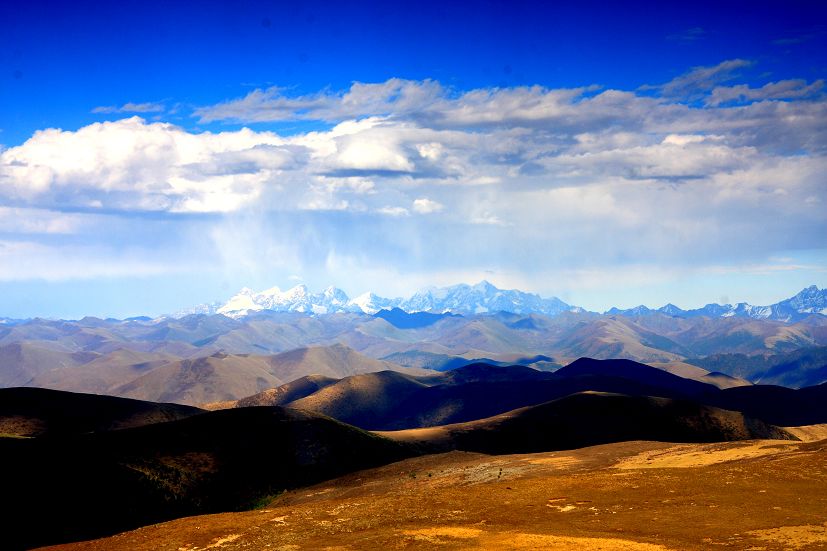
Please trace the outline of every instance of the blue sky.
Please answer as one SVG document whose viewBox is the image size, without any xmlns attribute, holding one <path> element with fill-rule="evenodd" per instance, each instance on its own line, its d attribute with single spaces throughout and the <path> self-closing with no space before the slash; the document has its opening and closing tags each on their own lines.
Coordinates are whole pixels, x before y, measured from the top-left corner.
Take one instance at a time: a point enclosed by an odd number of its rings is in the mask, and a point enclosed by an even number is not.
<svg viewBox="0 0 827 551">
<path fill-rule="evenodd" d="M 827 285 L 827 132 L 824 81 L 827 71 L 827 7 L 821 2 L 616 3 L 477 2 L 473 3 L 205 2 L 195 10 L 189 3 L 3 2 L 0 11 L 0 317 L 158 314 L 230 296 L 240 287 L 340 286 L 353 296 L 369 289 L 385 295 L 407 295 L 420 287 L 488 279 L 501 287 L 520 287 L 594 309 L 671 302 L 687 308 L 718 300 L 770 303 L 793 294 L 807 284 Z"/>
</svg>

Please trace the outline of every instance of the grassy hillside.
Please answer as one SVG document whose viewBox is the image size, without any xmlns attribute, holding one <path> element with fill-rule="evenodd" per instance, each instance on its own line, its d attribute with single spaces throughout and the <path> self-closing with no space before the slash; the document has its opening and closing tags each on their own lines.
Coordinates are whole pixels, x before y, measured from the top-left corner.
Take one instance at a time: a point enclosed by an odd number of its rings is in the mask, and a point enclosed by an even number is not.
<svg viewBox="0 0 827 551">
<path fill-rule="evenodd" d="M 5 525 L 13 528 L 4 533 L 4 548 L 10 549 L 96 537 L 151 523 L 191 514 L 243 509 L 253 506 L 262 498 L 359 469 L 385 464 L 412 455 L 405 446 L 319 415 L 275 407 L 257 407 L 210 412 L 177 421 L 91 435 L 25 439 L 0 438 L 0 450 L 5 472 L 16 473 L 4 485 L 1 515 Z M 26 528 L 41 514 L 45 503 L 55 501 L 65 505 L 59 513 L 33 530 Z"/>
</svg>

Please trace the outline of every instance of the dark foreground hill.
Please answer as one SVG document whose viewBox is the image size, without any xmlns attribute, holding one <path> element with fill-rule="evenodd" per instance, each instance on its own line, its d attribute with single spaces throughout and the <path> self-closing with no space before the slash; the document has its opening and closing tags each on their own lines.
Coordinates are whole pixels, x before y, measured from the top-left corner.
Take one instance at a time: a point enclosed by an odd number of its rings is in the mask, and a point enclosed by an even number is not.
<svg viewBox="0 0 827 551">
<path fill-rule="evenodd" d="M 747 415 L 758 418 L 773 424 L 785 426 L 795 426 L 827 423 L 827 382 L 816 386 L 794 389 L 771 385 L 758 385 L 725 389 L 714 395 L 707 396 L 705 401 L 710 404 L 725 408 L 744 412 Z"/>
<path fill-rule="evenodd" d="M 0 438 L 0 461 L 6 477 L 0 507 L 4 525 L 11 528 L 4 533 L 3 548 L 8 549 L 93 538 L 160 521 L 193 514 L 243 509 L 286 489 L 307 485 L 360 469 L 385 464 L 413 455 L 408 447 L 326 417 L 279 407 L 254 407 L 211 412 L 176 421 L 89 435 L 33 439 Z M 39 523 L 31 522 L 58 504 L 60 512 Z"/>
<path fill-rule="evenodd" d="M 186 418 L 204 412 L 197 408 L 185 405 L 157 403 L 109 396 L 68 392 L 36 388 L 9 388 L 0 390 L 0 434 L 25 437 L 79 434 L 129 428 Z"/>
<path fill-rule="evenodd" d="M 528 453 L 579 448 L 618 441 L 647 440 L 666 442 L 718 442 L 751 439 L 770 439 L 797 440 L 794 436 L 784 430 L 735 412 L 712 407 L 685 400 L 589 392 L 583 392 L 542 404 L 519 409 L 486 419 L 435 427 L 379 433 L 394 440 L 416 444 L 431 452 L 458 450 L 495 454 Z"/>
</svg>

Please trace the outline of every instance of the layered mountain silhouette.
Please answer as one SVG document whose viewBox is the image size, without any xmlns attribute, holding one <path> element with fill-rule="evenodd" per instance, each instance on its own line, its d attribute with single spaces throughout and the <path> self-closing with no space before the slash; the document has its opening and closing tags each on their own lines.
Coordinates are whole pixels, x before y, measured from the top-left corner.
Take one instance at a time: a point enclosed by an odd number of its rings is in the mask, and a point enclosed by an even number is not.
<svg viewBox="0 0 827 551">
<path fill-rule="evenodd" d="M 690 373 L 687 364 L 749 381 L 799 387 L 827 382 L 827 321 L 823 315 L 792 323 L 746 318 L 675 317 L 660 313 L 637 317 L 568 312 L 553 316 L 499 312 L 469 315 L 392 312 L 376 316 L 357 313 L 312 314 L 264 311 L 235 320 L 221 315 L 196 315 L 178 319 L 105 320 L 94 318 L 71 321 L 37 319 L 0 327 L 0 387 L 31 386 L 192 404 L 236 400 L 314 373 L 334 378 L 389 369 L 416 375 L 412 369 L 449 370 L 480 361 L 500 365 L 520 364 L 551 371 L 584 356 L 603 359 L 624 358 Z M 719 376 L 706 381 L 724 385 L 741 384 Z"/>
<path fill-rule="evenodd" d="M 789 426 L 827 422 L 827 401 L 821 403 L 827 393 L 827 384 L 798 390 L 758 385 L 720 388 L 716 385 L 681 377 L 660 369 L 628 360 L 598 360 L 583 358 L 551 374 L 522 366 L 501 367 L 482 363 L 468 365 L 446 372 L 425 377 L 412 376 L 388 371 L 347 377 L 334 382 L 325 381 L 323 388 L 290 401 L 271 402 L 324 414 L 368 430 L 398 430 L 460 423 L 493 416 L 515 409 L 539 404 L 581 392 L 590 391 L 637 396 L 650 396 L 692 401 L 724 409 L 739 411 L 768 423 Z M 272 396 L 288 395 L 284 387 L 270 391 Z M 267 393 L 263 393 L 246 400 L 258 404 Z M 226 407 L 239 407 L 247 401 L 226 403 Z"/>
</svg>

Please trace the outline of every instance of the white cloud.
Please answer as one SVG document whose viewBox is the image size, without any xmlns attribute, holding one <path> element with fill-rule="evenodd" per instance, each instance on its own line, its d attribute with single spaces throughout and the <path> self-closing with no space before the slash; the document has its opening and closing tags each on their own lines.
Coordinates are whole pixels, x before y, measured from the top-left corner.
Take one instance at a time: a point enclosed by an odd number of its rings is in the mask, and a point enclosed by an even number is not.
<svg viewBox="0 0 827 551">
<path fill-rule="evenodd" d="M 73 132 L 54 129 L 40 131 L 22 145 L 0 152 L 0 194 L 15 201 L 41 206 L 51 206 L 182 212 L 218 212 L 235 210 L 256 200 L 267 183 L 298 154 L 296 150 L 281 146 L 285 141 L 272 134 L 242 130 L 237 132 L 192 134 L 167 123 L 148 124 L 140 118 L 134 117 L 113 122 L 95 123 Z"/>
<path fill-rule="evenodd" d="M 424 197 L 413 200 L 412 209 L 419 214 L 429 214 L 438 212 L 444 209 L 445 206 L 436 201 Z"/>
<path fill-rule="evenodd" d="M 536 86 L 454 92 L 432 81 L 393 80 L 376 84 L 355 84 L 347 90 L 291 97 L 283 90 L 262 91 L 198 112 L 204 120 L 326 120 L 336 123 L 332 128 L 285 136 L 265 131 L 192 132 L 173 125 L 134 118 L 89 125 L 76 130 L 46 129 L 19 146 L 0 151 L 1 231 L 33 235 L 69 235 L 89 229 L 89 218 L 77 218 L 77 211 L 107 211 L 110 217 L 151 215 L 163 220 L 186 220 L 195 212 L 255 220 L 235 230 L 210 233 L 224 263 L 254 268 L 261 249 L 271 251 L 273 272 L 312 274 L 327 267 L 313 264 L 333 251 L 366 264 L 380 258 L 403 269 L 423 270 L 426 263 L 434 273 L 479 273 L 508 266 L 519 271 L 600 270 L 607 266 L 667 263 L 677 266 L 749 264 L 782 250 L 823 247 L 827 227 L 822 176 L 827 172 L 827 104 L 819 82 L 781 81 L 755 88 L 722 85 L 750 63 L 733 59 L 713 67 L 698 68 L 648 93 L 587 87 L 555 90 Z M 90 227 L 106 227 L 111 221 L 96 220 Z M 456 216 L 411 216 L 440 212 Z M 686 103 L 698 93 L 701 101 Z"/>
<path fill-rule="evenodd" d="M 203 122 L 211 122 L 219 120 L 228 120 L 248 122 L 266 122 L 301 119 L 334 121 L 365 116 L 417 111 L 441 95 L 443 91 L 438 83 L 428 80 L 420 82 L 394 78 L 382 83 L 354 83 L 348 91 L 343 93 L 323 92 L 299 96 L 286 96 L 283 88 L 273 87 L 263 90 L 258 88 L 242 98 L 196 109 L 194 114 Z"/>
<path fill-rule="evenodd" d="M 378 209 L 377 208 L 377 212 L 384 215 L 396 217 L 401 216 L 409 216 L 409 210 L 403 207 L 396 207 L 386 206 Z"/>
<path fill-rule="evenodd" d="M 761 100 L 784 100 L 813 97 L 824 90 L 824 80 L 818 80 L 809 84 L 803 80 L 797 79 L 795 80 L 785 80 L 768 83 L 758 88 L 752 88 L 745 84 L 726 87 L 715 87 L 706 101 L 707 105 L 716 106 L 729 102 L 743 102 Z"/>
<path fill-rule="evenodd" d="M 739 71 L 754 64 L 750 60 L 733 59 L 724 61 L 714 66 L 698 66 L 666 83 L 658 86 L 648 86 L 660 91 L 663 95 L 668 97 L 689 96 L 710 90 L 719 83 L 735 79 Z"/>
</svg>

